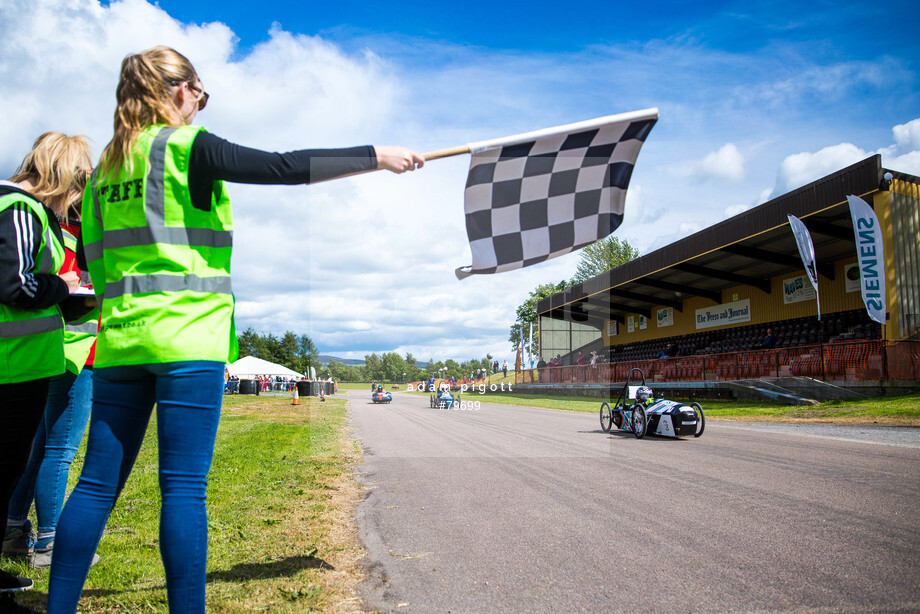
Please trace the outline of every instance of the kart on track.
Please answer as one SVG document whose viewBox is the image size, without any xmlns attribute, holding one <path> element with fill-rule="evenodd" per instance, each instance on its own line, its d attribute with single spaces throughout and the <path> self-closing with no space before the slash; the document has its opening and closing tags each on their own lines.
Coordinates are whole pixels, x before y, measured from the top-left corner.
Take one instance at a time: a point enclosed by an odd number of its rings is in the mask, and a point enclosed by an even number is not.
<svg viewBox="0 0 920 614">
<path fill-rule="evenodd" d="M 379 403 L 383 403 L 387 404 L 391 402 L 392 398 L 392 394 L 390 392 L 384 391 L 382 386 L 378 386 L 376 390 L 372 394 L 372 402 L 376 404 Z"/>
<path fill-rule="evenodd" d="M 430 408 L 450 409 L 460 402 L 460 397 L 459 393 L 455 395 L 446 387 L 442 387 L 440 392 L 430 394 Z"/>
<path fill-rule="evenodd" d="M 684 404 L 679 402 L 662 399 L 655 400 L 651 389 L 646 386 L 644 373 L 638 367 L 630 370 L 623 388 L 613 406 L 605 402 L 600 405 L 600 423 L 604 432 L 610 432 L 613 425 L 620 431 L 630 432 L 640 439 L 647 434 L 675 437 L 692 435 L 696 437 L 702 436 L 705 426 L 705 415 L 699 403 Z M 638 375 L 636 382 L 631 381 L 634 373 Z M 640 379 L 642 385 L 636 385 Z"/>
</svg>

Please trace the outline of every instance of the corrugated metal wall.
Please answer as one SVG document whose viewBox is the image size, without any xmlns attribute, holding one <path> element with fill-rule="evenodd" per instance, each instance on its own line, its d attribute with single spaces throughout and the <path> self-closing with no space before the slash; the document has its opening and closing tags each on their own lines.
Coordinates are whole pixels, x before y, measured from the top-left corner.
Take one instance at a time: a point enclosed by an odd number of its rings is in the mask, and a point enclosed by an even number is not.
<svg viewBox="0 0 920 614">
<path fill-rule="evenodd" d="M 565 355 L 574 350 L 600 338 L 601 333 L 594 327 L 580 323 L 563 321 L 540 316 L 538 333 L 540 342 L 540 356 L 547 361 L 557 355 Z"/>
<path fill-rule="evenodd" d="M 893 236 L 894 274 L 895 275 L 898 324 L 898 332 L 901 339 L 920 333 L 920 185 L 895 179 L 891 185 L 891 212 Z"/>
</svg>

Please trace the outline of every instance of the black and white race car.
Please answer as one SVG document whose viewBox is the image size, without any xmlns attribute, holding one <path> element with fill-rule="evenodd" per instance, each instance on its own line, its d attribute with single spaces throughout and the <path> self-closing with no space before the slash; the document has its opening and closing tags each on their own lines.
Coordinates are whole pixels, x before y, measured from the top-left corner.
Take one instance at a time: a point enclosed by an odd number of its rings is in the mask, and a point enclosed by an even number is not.
<svg viewBox="0 0 920 614">
<path fill-rule="evenodd" d="M 647 423 L 646 428 L 646 434 L 674 437 L 685 436 L 692 436 L 697 437 L 701 436 L 705 427 L 705 419 L 702 408 L 699 404 L 694 402 L 689 405 L 674 401 L 660 399 L 645 406 L 645 410 Z"/>
<path fill-rule="evenodd" d="M 700 437 L 705 429 L 705 417 L 701 404 L 694 402 L 688 404 L 662 399 L 655 400 L 651 388 L 645 385 L 644 373 L 638 367 L 630 370 L 622 391 L 612 406 L 606 402 L 602 403 L 600 409 L 600 421 L 602 430 L 609 433 L 614 426 L 619 431 L 629 432 L 640 439 L 649 434 L 672 437 L 689 436 Z M 642 382 L 640 386 L 631 386 L 630 378 L 636 373 L 640 377 Z"/>
</svg>

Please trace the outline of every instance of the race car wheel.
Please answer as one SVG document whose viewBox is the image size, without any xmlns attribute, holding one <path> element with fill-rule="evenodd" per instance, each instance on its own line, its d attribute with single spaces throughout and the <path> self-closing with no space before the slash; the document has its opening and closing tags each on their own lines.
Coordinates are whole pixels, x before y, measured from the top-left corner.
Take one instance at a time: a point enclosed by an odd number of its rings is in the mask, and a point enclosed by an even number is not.
<svg viewBox="0 0 920 614">
<path fill-rule="evenodd" d="M 634 434 L 637 439 L 643 438 L 646 434 L 647 420 L 645 409 L 641 404 L 637 403 L 632 408 L 632 425 Z"/>
<path fill-rule="evenodd" d="M 611 409 L 607 402 L 603 402 L 600 407 L 600 411 L 599 414 L 601 427 L 604 432 L 608 432 L 610 431 L 613 419 Z"/>
<path fill-rule="evenodd" d="M 705 427 L 705 416 L 702 408 L 699 403 L 694 402 L 691 405 L 697 413 L 697 428 L 694 437 L 699 437 L 703 434 Z"/>
</svg>

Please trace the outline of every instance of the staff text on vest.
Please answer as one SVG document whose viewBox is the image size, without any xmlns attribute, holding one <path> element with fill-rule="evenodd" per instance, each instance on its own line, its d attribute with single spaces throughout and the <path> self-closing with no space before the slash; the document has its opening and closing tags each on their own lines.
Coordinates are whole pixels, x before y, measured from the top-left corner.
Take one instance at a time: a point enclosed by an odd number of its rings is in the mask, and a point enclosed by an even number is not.
<svg viewBox="0 0 920 614">
<path fill-rule="evenodd" d="M 143 191 L 142 187 L 143 183 L 143 179 L 135 179 L 125 182 L 100 186 L 98 190 L 100 197 L 107 200 L 107 202 L 119 202 L 135 198 L 143 198 Z M 133 186 L 133 196 L 131 193 Z"/>
</svg>

